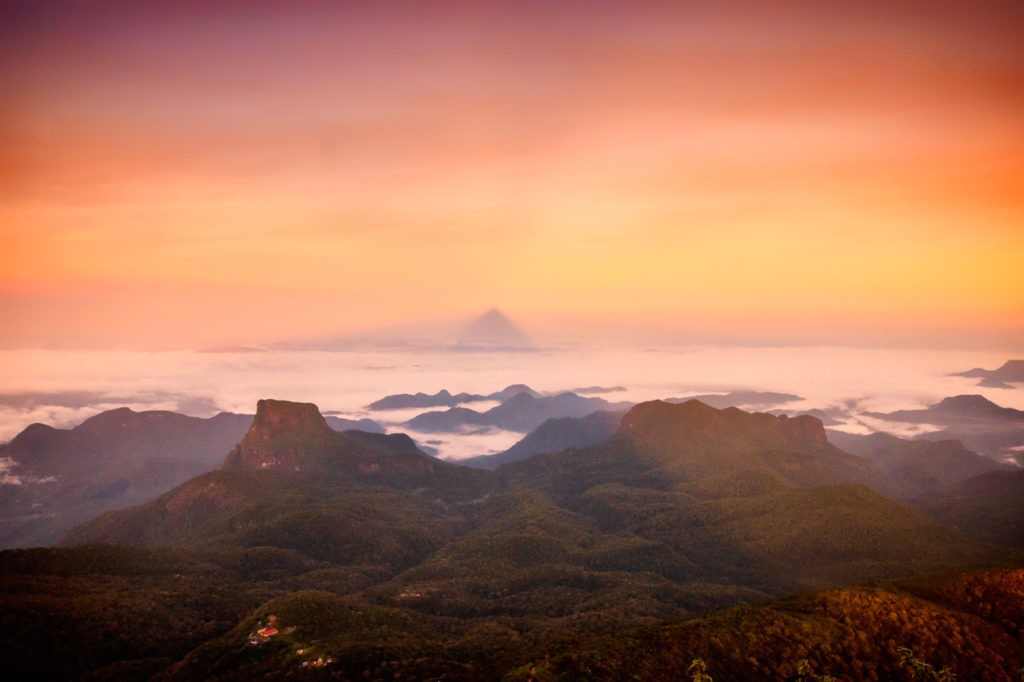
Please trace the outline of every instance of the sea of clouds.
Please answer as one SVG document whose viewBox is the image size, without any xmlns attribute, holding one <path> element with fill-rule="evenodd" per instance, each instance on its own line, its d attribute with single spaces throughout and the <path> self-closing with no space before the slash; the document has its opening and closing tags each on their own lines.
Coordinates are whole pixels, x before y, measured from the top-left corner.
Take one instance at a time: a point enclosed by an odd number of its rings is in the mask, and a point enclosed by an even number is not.
<svg viewBox="0 0 1024 682">
<path fill-rule="evenodd" d="M 355 348 L 344 350 L 226 350 L 219 352 L 192 351 L 0 350 L 0 370 L 6 378 L 0 394 L 0 442 L 8 441 L 33 421 L 67 429 L 104 410 L 125 406 L 138 410 L 170 410 L 204 418 L 221 411 L 252 414 L 261 397 L 313 402 L 322 409 L 350 418 L 371 417 L 391 431 L 409 431 L 400 425 L 420 411 L 373 412 L 366 405 L 392 393 L 452 391 L 486 394 L 519 382 L 551 394 L 577 387 L 617 387 L 607 398 L 614 401 L 640 401 L 743 389 L 795 393 L 804 400 L 785 404 L 785 410 L 831 409 L 846 430 L 865 433 L 879 428 L 909 436 L 929 426 L 881 423 L 863 413 L 925 407 L 951 395 L 980 393 L 1000 405 L 1024 409 L 1024 390 L 979 388 L 975 380 L 949 375 L 975 367 L 996 368 L 1013 355 L 1004 350 L 943 350 L 812 347 L 693 346 L 670 347 L 554 346 L 528 352 L 455 352 L 442 347 Z M 498 429 L 477 429 L 448 434 L 411 433 L 418 441 L 436 449 L 441 457 L 456 459 L 503 450 L 523 435 Z M 495 403 L 468 403 L 466 407 L 483 411 Z"/>
</svg>

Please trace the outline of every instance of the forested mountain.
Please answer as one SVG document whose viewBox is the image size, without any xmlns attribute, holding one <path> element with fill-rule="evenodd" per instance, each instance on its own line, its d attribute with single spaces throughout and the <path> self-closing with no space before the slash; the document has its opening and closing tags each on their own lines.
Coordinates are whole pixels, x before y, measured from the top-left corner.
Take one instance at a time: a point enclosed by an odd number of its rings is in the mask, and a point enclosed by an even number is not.
<svg viewBox="0 0 1024 682">
<path fill-rule="evenodd" d="M 830 441 L 847 452 L 864 457 L 873 463 L 886 477 L 895 493 L 903 499 L 912 499 L 923 494 L 934 492 L 976 476 L 995 471 L 1014 471 L 1016 467 L 999 463 L 967 449 L 960 440 L 908 440 L 884 433 L 875 433 L 868 435 L 858 435 L 829 430 L 828 437 Z"/>
<path fill-rule="evenodd" d="M 946 398 L 926 409 L 910 410 L 900 410 L 889 413 L 866 413 L 870 416 L 897 422 L 907 422 L 937 426 L 939 430 L 930 430 L 918 435 L 915 439 L 928 440 L 960 440 L 973 451 L 999 461 L 1017 460 L 1020 456 L 1019 446 L 1024 446 L 1024 411 L 1000 406 L 981 395 L 960 395 Z"/>
<path fill-rule="evenodd" d="M 582 417 L 565 417 L 548 419 L 508 449 L 498 453 L 460 460 L 460 464 L 487 469 L 495 469 L 502 465 L 528 458 L 537 454 L 560 451 L 565 449 L 598 444 L 608 439 L 615 433 L 624 412 L 613 412 L 600 410 Z"/>
<path fill-rule="evenodd" d="M 17 484 L 0 487 L 0 547 L 47 545 L 55 543 L 68 529 L 107 510 L 120 508 L 146 501 L 195 476 L 221 466 L 226 452 L 238 442 L 251 424 L 252 416 L 223 413 L 206 420 L 164 411 L 134 412 L 126 407 L 101 413 L 68 431 L 34 423 L 0 449 L 0 457 L 9 460 Z"/>
<path fill-rule="evenodd" d="M 0 548 L 53 545 L 73 526 L 107 511 L 143 503 L 198 475 L 217 469 L 224 463 L 225 454 L 233 448 L 248 430 L 254 416 L 224 413 L 206 419 L 187 416 L 167 411 L 136 411 L 120 408 L 97 414 L 73 429 L 57 429 L 41 424 L 32 424 L 6 445 L 0 445 L 0 462 L 7 462 L 7 475 L 0 489 Z M 334 430 L 358 428 L 367 431 L 384 431 L 379 425 L 369 419 L 349 420 L 329 415 L 324 421 Z"/>
<path fill-rule="evenodd" d="M 800 665 L 844 679 L 900 679 L 899 646 L 909 646 L 921 660 L 949 666 L 950 650 L 986 658 L 985 671 L 1014 670 L 1022 615 L 1003 605 L 1022 589 L 1020 571 L 978 573 L 943 580 L 846 589 L 851 584 L 1024 562 L 1018 549 L 974 544 L 944 525 L 871 490 L 885 484 L 873 463 L 832 446 L 819 419 L 714 409 L 699 402 L 640 404 L 622 416 L 618 430 L 602 443 L 533 456 L 487 472 L 429 458 L 407 436 L 331 430 L 314 404 L 263 400 L 250 427 L 219 468 L 138 507 L 113 511 L 72 530 L 58 549 L 1 552 L 3 642 L 25 668 L 67 678 L 193 680 L 295 677 L 357 679 L 643 679 L 678 678 L 694 658 L 702 658 L 717 680 L 792 677 Z M 810 590 L 830 591 L 754 608 L 748 606 Z M 953 632 L 959 639 L 939 641 L 938 632 Z"/>
</svg>

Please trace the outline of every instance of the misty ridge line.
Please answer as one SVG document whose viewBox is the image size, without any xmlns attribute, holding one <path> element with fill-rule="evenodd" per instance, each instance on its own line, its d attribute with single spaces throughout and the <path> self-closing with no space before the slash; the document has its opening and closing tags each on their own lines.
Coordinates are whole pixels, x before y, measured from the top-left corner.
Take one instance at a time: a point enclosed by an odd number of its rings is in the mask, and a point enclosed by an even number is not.
<svg viewBox="0 0 1024 682">
<path fill-rule="evenodd" d="M 403 434 L 413 448 L 439 458 L 491 469 L 545 452 L 599 444 L 614 434 L 623 415 L 639 403 L 628 401 L 610 402 L 602 398 L 581 396 L 569 391 L 538 392 L 523 383 L 485 394 L 453 394 L 445 388 L 433 394 L 391 394 L 369 404 L 370 412 L 383 415 L 416 411 L 416 416 L 404 421 L 343 418 L 310 405 L 327 427 L 335 431 Z M 36 423 L 0 449 L 4 467 L 0 490 L 56 483 L 61 486 L 33 486 L 33 493 L 20 506 L 26 510 L 29 503 L 45 509 L 47 496 L 60 497 L 63 489 L 74 482 L 75 472 L 48 465 L 38 452 L 66 447 L 80 433 L 88 440 L 81 461 L 102 463 L 107 453 L 118 452 L 123 464 L 113 469 L 114 478 L 104 481 L 101 467 L 89 475 L 101 474 L 87 491 L 90 503 L 81 508 L 96 510 L 121 499 L 141 501 L 174 483 L 218 465 L 251 424 L 253 415 L 222 412 L 211 418 L 199 419 L 164 410 L 137 412 L 120 407 L 91 417 L 69 431 L 61 431 Z M 1003 463 L 1021 466 L 1024 455 L 1024 411 L 1001 407 L 980 396 L 962 395 L 941 400 L 926 409 L 886 413 L 865 411 L 856 400 L 825 409 L 800 409 L 807 399 L 797 394 L 774 391 L 736 390 L 718 394 L 697 394 L 665 399 L 666 404 L 702 404 L 715 409 L 743 409 L 767 416 L 810 417 L 828 430 L 828 439 L 861 454 L 876 451 L 862 448 L 863 434 L 905 431 L 903 435 L 916 441 L 949 442 L 942 454 L 955 469 L 980 474 Z M 146 458 L 161 457 L 176 461 L 188 441 L 194 453 L 205 453 L 195 460 L 182 460 L 162 478 L 147 472 Z M 473 404 L 483 399 L 498 404 L 483 412 L 460 406 L 460 400 Z M 125 478 L 120 473 L 125 466 L 138 472 Z M 22 512 L 26 519 L 36 518 L 37 513 Z M 116 446 L 126 433 L 131 439 Z M 140 450 L 140 443 L 149 443 L 148 449 Z M 908 482 L 902 485 L 924 492 Z M 137 452 L 145 458 L 133 462 Z M 132 476 L 141 476 L 134 485 Z"/>
</svg>

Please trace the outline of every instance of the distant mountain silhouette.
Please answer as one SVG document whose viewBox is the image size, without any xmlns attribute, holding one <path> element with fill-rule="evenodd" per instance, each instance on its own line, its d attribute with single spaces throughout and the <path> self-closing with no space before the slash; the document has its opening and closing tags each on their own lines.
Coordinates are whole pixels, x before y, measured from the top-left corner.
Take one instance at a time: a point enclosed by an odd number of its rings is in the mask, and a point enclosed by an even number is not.
<svg viewBox="0 0 1024 682">
<path fill-rule="evenodd" d="M 691 400 L 698 400 L 707 405 L 720 409 L 731 407 L 738 407 L 750 410 L 762 410 L 786 403 L 803 400 L 801 396 L 786 393 L 744 390 L 737 390 L 722 394 L 704 394 L 681 398 L 669 398 L 665 402 L 674 403 L 682 403 Z"/>
<path fill-rule="evenodd" d="M 368 408 L 374 410 L 385 410 L 438 407 L 454 407 L 463 403 L 493 400 L 503 402 L 509 398 L 520 393 L 527 393 L 540 398 L 539 393 L 524 384 L 515 384 L 487 395 L 464 393 L 452 394 L 448 390 L 443 389 L 432 395 L 420 392 L 415 394 L 392 394 L 370 404 Z"/>
<path fill-rule="evenodd" d="M 539 396 L 528 389 L 508 398 L 498 406 L 484 412 L 458 407 L 442 412 L 429 412 L 419 415 L 403 424 L 414 431 L 437 432 L 451 432 L 467 426 L 478 427 L 495 427 L 513 431 L 527 432 L 537 427 L 547 419 L 562 417 L 581 417 L 599 410 L 622 410 L 630 407 L 631 403 L 613 403 L 597 397 L 584 397 L 568 392 L 550 396 Z"/>
<path fill-rule="evenodd" d="M 828 431 L 829 440 L 845 451 L 865 458 L 874 463 L 888 478 L 889 482 L 897 486 L 900 498 L 910 500 L 927 493 L 932 493 L 988 472 L 1013 469 L 1008 465 L 1003 465 L 969 450 L 959 440 L 908 440 L 884 433 L 865 435 L 850 434 L 838 431 Z"/>
<path fill-rule="evenodd" d="M 1024 360 L 1009 360 L 996 370 L 988 370 L 977 368 L 963 372 L 951 374 L 957 376 L 981 379 L 978 386 L 993 388 L 1013 388 L 1012 384 L 1024 383 Z"/>
<path fill-rule="evenodd" d="M 925 409 L 915 410 L 901 410 L 889 413 L 865 413 L 869 416 L 887 420 L 935 425 L 943 428 L 938 431 L 923 433 L 914 438 L 921 440 L 960 440 L 970 449 L 988 457 L 1002 461 L 1013 459 L 1020 453 L 1012 448 L 1024 445 L 1024 411 L 999 406 L 981 395 L 961 395 L 947 398 Z"/>
<path fill-rule="evenodd" d="M 535 398 L 539 398 L 543 395 L 524 384 L 513 384 L 499 391 L 492 393 L 486 397 L 490 400 L 496 400 L 500 402 L 504 402 L 510 398 L 520 394 L 527 394 Z"/>
<path fill-rule="evenodd" d="M 378 423 L 368 418 L 352 419 L 345 418 L 325 413 L 324 418 L 330 428 L 336 431 L 357 430 L 373 433 L 385 433 L 385 429 Z"/>
<path fill-rule="evenodd" d="M 1024 423 L 1024 411 L 999 406 L 981 395 L 960 395 L 946 398 L 926 409 L 910 410 L 900 410 L 889 413 L 867 413 L 867 415 L 889 420 L 918 423 L 946 424 L 954 422 L 976 421 L 1006 423 Z"/>
<path fill-rule="evenodd" d="M 455 347 L 457 349 L 527 350 L 532 348 L 533 344 L 525 332 L 502 312 L 496 308 L 492 308 L 471 322 L 462 333 Z"/>
<path fill-rule="evenodd" d="M 389 395 L 368 405 L 369 410 L 388 410 L 414 408 L 445 407 L 453 407 L 462 403 L 486 400 L 486 396 L 477 394 L 461 393 L 454 395 L 442 388 L 438 393 L 431 395 L 420 392 L 415 394 L 397 394 Z"/>
<path fill-rule="evenodd" d="M 626 391 L 626 387 L 620 385 L 610 386 L 601 386 L 596 385 L 592 386 L 579 387 L 571 389 L 571 392 L 581 395 L 595 395 L 612 393 Z"/>
<path fill-rule="evenodd" d="M 11 473 L 24 481 L 21 485 L 0 485 L 0 547 L 44 545 L 53 544 L 71 527 L 106 510 L 130 506 L 152 498 L 193 477 L 218 467 L 229 449 L 243 436 L 252 420 L 251 416 L 222 413 L 207 420 L 164 411 L 135 412 L 125 407 L 97 414 L 71 430 L 61 430 L 33 423 L 0 450 L 0 456 L 16 463 Z"/>
<path fill-rule="evenodd" d="M 0 456 L 13 463 L 8 474 L 21 485 L 0 485 L 0 547 L 47 545 L 55 543 L 74 525 L 107 511 L 148 501 L 195 476 L 220 467 L 226 455 L 247 432 L 254 416 L 222 413 L 206 420 L 165 411 L 136 412 L 128 408 L 120 408 L 97 414 L 73 429 L 61 430 L 37 423 L 28 427 L 7 445 L 0 445 Z M 376 431 L 384 430 L 372 420 L 349 420 L 331 416 L 325 422 L 333 429 L 361 428 Z"/>
<path fill-rule="evenodd" d="M 566 449 L 598 444 L 606 440 L 614 434 L 617 429 L 624 412 L 598 411 L 582 417 L 565 417 L 548 419 L 507 450 L 498 453 L 460 460 L 460 464 L 487 469 L 495 469 L 502 465 L 528 458 L 539 453 L 562 451 Z"/>
</svg>

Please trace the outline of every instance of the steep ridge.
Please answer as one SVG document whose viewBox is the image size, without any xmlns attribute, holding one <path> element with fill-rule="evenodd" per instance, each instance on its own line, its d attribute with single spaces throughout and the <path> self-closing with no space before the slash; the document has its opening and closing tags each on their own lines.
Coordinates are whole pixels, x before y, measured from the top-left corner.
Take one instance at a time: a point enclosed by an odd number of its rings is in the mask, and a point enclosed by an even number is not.
<svg viewBox="0 0 1024 682">
<path fill-rule="evenodd" d="M 251 428 L 228 456 L 222 469 L 192 480 L 145 505 L 107 514 L 72 530 L 61 544 L 72 545 L 99 542 L 146 546 L 219 542 L 247 545 L 261 543 L 317 553 L 313 536 L 330 533 L 333 523 L 343 534 L 326 545 L 344 547 L 350 544 L 344 532 L 365 539 L 375 530 L 383 537 L 405 537 L 412 546 L 423 545 L 414 538 L 419 523 L 427 536 L 435 520 L 447 526 L 454 523 L 435 502 L 477 498 L 500 486 L 492 474 L 440 461 L 421 452 L 407 436 L 331 430 L 314 404 L 261 399 Z M 359 505 L 382 512 L 375 515 L 359 510 Z"/>
<path fill-rule="evenodd" d="M 582 417 L 599 410 L 610 411 L 629 409 L 633 404 L 621 402 L 613 403 L 597 397 L 585 397 L 569 392 L 548 396 L 538 396 L 527 390 L 510 395 L 499 405 L 485 412 L 481 412 L 461 407 L 455 407 L 445 411 L 432 411 L 421 414 L 404 423 L 408 428 L 419 431 L 434 432 L 451 432 L 465 426 L 491 426 L 524 433 L 536 428 L 547 419 L 565 417 Z"/>
<path fill-rule="evenodd" d="M 887 420 L 935 425 L 942 428 L 936 431 L 929 431 L 916 436 L 916 440 L 960 440 L 971 450 L 1000 462 L 1019 461 L 1021 456 L 1019 448 L 1024 447 L 1024 411 L 1000 406 L 981 395 L 961 395 L 946 398 L 926 409 L 910 410 L 901 410 L 889 413 L 866 413 L 870 416 Z"/>
<path fill-rule="evenodd" d="M 227 457 L 223 468 L 227 470 L 268 471 L 340 475 L 401 488 L 406 477 L 415 485 L 425 482 L 420 477 L 437 477 L 446 482 L 444 474 L 457 477 L 462 468 L 440 461 L 420 451 L 409 437 L 403 434 L 386 435 L 353 430 L 338 432 L 331 429 L 315 404 L 266 399 L 258 401 L 256 415 L 249 430 Z"/>
<path fill-rule="evenodd" d="M 639 480 L 656 487 L 669 487 L 717 476 L 731 476 L 754 470 L 770 470 L 789 483 L 799 485 L 821 485 L 833 483 L 862 483 L 883 489 L 885 485 L 877 470 L 867 461 L 843 452 L 829 443 L 821 421 L 811 416 L 790 417 L 759 413 L 747 413 L 737 408 L 715 409 L 695 400 L 678 404 L 654 401 L 637 405 L 625 414 L 617 431 L 606 444 L 550 455 L 544 455 L 504 467 L 505 472 L 514 479 L 545 481 L 554 487 L 580 491 L 596 483 L 607 482 L 618 476 Z"/>
<path fill-rule="evenodd" d="M 1009 471 L 1016 468 L 1009 465 L 1004 465 L 970 451 L 960 440 L 908 440 L 884 433 L 861 435 L 829 431 L 829 440 L 845 451 L 868 459 L 886 475 L 891 483 L 898 488 L 899 498 L 910 500 L 922 494 L 931 493 L 973 477 L 992 471 Z"/>
<path fill-rule="evenodd" d="M 230 469 L 247 469 L 298 470 L 302 467 L 315 467 L 325 459 L 334 441 L 334 433 L 328 426 L 316 405 L 309 403 L 298 403 L 276 400 L 260 400 L 257 404 L 257 411 L 250 428 L 228 457 L 223 467 Z"/>
<path fill-rule="evenodd" d="M 0 486 L 0 547 L 44 545 L 54 544 L 70 527 L 105 511 L 141 503 L 221 464 L 225 452 L 240 440 L 253 420 L 251 416 L 222 413 L 206 420 L 164 411 L 136 412 L 126 407 L 97 414 L 69 431 L 38 424 L 31 425 L 0 450 L 0 457 L 12 463 L 9 472 L 17 484 Z"/>
<path fill-rule="evenodd" d="M 604 444 L 541 455 L 498 468 L 498 474 L 513 484 L 536 486 L 566 507 L 594 520 L 602 530 L 657 544 L 666 553 L 683 555 L 699 570 L 693 576 L 751 586 L 772 594 L 912 572 L 975 560 L 980 554 L 969 542 L 918 512 L 885 498 L 864 485 L 885 486 L 872 464 L 829 445 L 821 421 L 809 416 L 793 418 L 743 412 L 734 408 L 717 410 L 695 401 L 674 405 L 657 401 L 636 406 L 623 417 L 618 432 Z"/>
<path fill-rule="evenodd" d="M 546 452 L 555 452 L 571 448 L 598 444 L 610 438 L 618 428 L 623 413 L 601 410 L 582 417 L 565 417 L 548 419 L 507 450 L 490 455 L 484 455 L 460 461 L 461 464 L 487 469 L 495 469 L 501 465 L 525 459 Z"/>
</svg>

